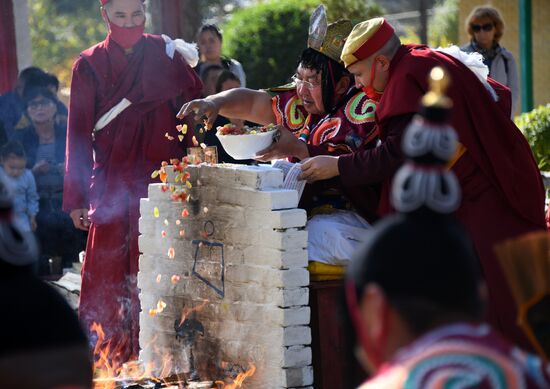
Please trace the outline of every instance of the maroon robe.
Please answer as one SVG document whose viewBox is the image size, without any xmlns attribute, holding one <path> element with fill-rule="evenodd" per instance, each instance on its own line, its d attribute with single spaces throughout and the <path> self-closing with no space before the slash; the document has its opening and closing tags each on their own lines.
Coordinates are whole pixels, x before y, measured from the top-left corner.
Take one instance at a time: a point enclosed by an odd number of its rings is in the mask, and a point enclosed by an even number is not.
<svg viewBox="0 0 550 389">
<path fill-rule="evenodd" d="M 358 182 L 367 183 L 382 181 L 384 186 L 381 200 L 382 214 L 389 211 L 389 190 L 391 178 L 404 159 L 401 150 L 401 137 L 406 125 L 418 109 L 420 99 L 428 90 L 428 74 L 434 66 L 442 66 L 450 73 L 451 85 L 447 93 L 453 102 L 451 122 L 467 152 L 451 167 L 462 186 L 462 204 L 456 215 L 467 228 L 474 241 L 489 292 L 489 319 L 494 326 L 510 338 L 525 347 L 529 345 L 516 323 L 516 309 L 508 286 L 496 259 L 493 247 L 498 242 L 533 231 L 545 229 L 544 212 L 544 190 L 540 174 L 528 144 L 521 133 L 510 119 L 509 110 L 509 95 L 503 86 L 490 80 L 501 100 L 496 104 L 488 92 L 472 71 L 455 58 L 423 46 L 403 45 L 391 61 L 389 80 L 376 112 L 382 143 L 379 148 L 339 157 L 339 168 L 343 184 L 352 188 L 357 186 Z"/>
<path fill-rule="evenodd" d="M 162 160 L 182 157 L 186 144 L 178 142 L 175 116 L 181 104 L 200 95 L 202 83 L 177 51 L 172 60 L 166 53 L 164 40 L 160 37 L 146 34 L 133 48 L 133 53 L 127 56 L 121 47 L 109 38 L 83 52 L 74 64 L 73 69 L 67 138 L 66 175 L 64 185 L 63 207 L 65 211 L 84 208 L 89 209 L 91 223 L 82 274 L 82 284 L 79 315 L 84 326 L 89 329 L 92 322 L 101 323 L 107 338 L 115 343 L 125 343 L 119 360 L 138 356 L 138 328 L 140 307 L 137 288 L 139 199 L 146 196 L 152 170 L 158 169 Z M 100 117 L 123 99 L 127 98 L 133 103 L 102 129 L 94 132 L 94 126 Z M 170 141 L 165 136 L 166 131 L 176 139 Z"/>
</svg>

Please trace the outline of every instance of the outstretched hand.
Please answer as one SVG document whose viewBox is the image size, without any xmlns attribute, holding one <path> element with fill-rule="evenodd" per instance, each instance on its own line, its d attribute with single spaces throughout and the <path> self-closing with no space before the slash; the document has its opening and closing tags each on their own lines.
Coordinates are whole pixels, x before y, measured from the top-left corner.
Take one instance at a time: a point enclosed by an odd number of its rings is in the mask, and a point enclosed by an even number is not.
<svg viewBox="0 0 550 389">
<path fill-rule="evenodd" d="M 176 114 L 177 118 L 182 119 L 190 114 L 194 111 L 194 118 L 193 118 L 195 122 L 201 122 L 205 121 L 205 126 L 207 130 L 211 129 L 215 122 L 219 112 L 219 108 L 215 102 L 209 99 L 197 99 L 189 102 L 183 105 L 177 115 Z"/>
<path fill-rule="evenodd" d="M 281 159 L 289 157 L 295 157 L 301 160 L 307 158 L 309 155 L 307 147 L 305 143 L 301 141 L 287 129 L 281 126 L 278 126 L 274 141 L 269 147 L 256 153 L 255 159 L 262 162 L 265 162 L 277 159 Z"/>
<path fill-rule="evenodd" d="M 301 167 L 302 173 L 298 179 L 305 180 L 309 183 L 321 180 L 324 180 L 339 176 L 338 163 L 338 157 L 336 156 L 320 155 L 322 156 L 317 156 L 304 160 Z"/>
</svg>

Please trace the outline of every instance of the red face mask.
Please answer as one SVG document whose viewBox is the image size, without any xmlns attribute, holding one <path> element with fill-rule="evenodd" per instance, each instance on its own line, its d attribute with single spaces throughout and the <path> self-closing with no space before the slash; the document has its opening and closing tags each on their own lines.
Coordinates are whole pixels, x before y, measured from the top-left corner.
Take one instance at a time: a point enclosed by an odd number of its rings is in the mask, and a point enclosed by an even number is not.
<svg viewBox="0 0 550 389">
<path fill-rule="evenodd" d="M 375 73 L 375 67 L 376 61 L 373 61 L 373 63 L 371 69 L 371 75 L 369 85 L 363 87 L 362 89 L 365 93 L 369 99 L 373 100 L 378 102 L 381 98 L 383 92 L 380 92 L 375 89 L 374 90 L 373 84 Z"/>
<path fill-rule="evenodd" d="M 118 44 L 125 49 L 129 49 L 135 45 L 139 41 L 143 35 L 144 31 L 145 21 L 142 25 L 131 27 L 121 27 L 116 25 L 109 20 L 108 24 L 109 26 L 109 36 Z"/>
</svg>

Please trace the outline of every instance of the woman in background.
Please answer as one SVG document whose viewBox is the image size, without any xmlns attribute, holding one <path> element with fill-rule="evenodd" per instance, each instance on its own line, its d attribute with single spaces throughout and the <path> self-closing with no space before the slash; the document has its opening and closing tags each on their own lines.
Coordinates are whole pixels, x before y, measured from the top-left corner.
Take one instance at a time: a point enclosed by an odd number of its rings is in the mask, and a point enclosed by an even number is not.
<svg viewBox="0 0 550 389">
<path fill-rule="evenodd" d="M 202 78 L 204 70 L 210 65 L 216 65 L 221 66 L 226 69 L 237 75 L 240 81 L 241 87 L 246 87 L 246 77 L 242 66 L 237 60 L 221 56 L 222 43 L 223 39 L 222 34 L 216 25 L 212 24 L 204 24 L 199 30 L 197 37 L 198 46 L 200 54 L 200 59 L 199 63 L 195 68 L 195 70 L 199 75 Z"/>
<path fill-rule="evenodd" d="M 460 48 L 464 51 L 469 52 L 477 52 L 483 55 L 484 62 L 489 68 L 489 76 L 500 83 L 510 88 L 512 96 L 512 118 L 516 111 L 519 95 L 519 87 L 517 65 L 511 52 L 500 46 L 499 42 L 503 35 L 504 26 L 504 22 L 498 10 L 490 6 L 480 6 L 473 9 L 466 21 L 466 27 L 471 39 L 470 43 Z"/>
<path fill-rule="evenodd" d="M 40 260 L 39 272 L 44 274 L 49 272 L 48 263 L 48 258 L 60 256 L 64 267 L 71 267 L 72 263 L 78 261 L 78 253 L 85 249 L 86 232 L 75 229 L 69 215 L 61 210 L 63 190 L 66 135 L 66 123 L 57 121 L 57 97 L 49 88 L 43 87 L 25 89 L 24 98 L 26 108 L 31 124 L 15 134 L 14 139 L 22 143 L 27 157 L 27 166 L 33 173 L 40 198 L 39 203 L 39 210 L 36 220 L 38 226 L 37 233 L 40 242 L 42 254 Z"/>
</svg>

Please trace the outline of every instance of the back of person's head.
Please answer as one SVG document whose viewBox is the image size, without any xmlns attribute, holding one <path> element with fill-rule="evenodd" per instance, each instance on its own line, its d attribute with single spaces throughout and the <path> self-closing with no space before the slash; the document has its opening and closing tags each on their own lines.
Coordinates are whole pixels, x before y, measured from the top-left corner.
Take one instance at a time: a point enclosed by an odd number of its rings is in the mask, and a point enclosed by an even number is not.
<svg viewBox="0 0 550 389">
<path fill-rule="evenodd" d="M 241 85 L 240 80 L 237 75 L 230 71 L 226 69 L 225 69 L 218 75 L 216 83 L 215 92 L 218 93 L 222 91 L 228 89 L 223 86 L 227 82 L 231 82 L 233 88 L 234 87 L 240 87 Z"/>
<path fill-rule="evenodd" d="M 24 82 L 26 82 L 29 78 L 34 77 L 40 76 L 45 74 L 44 70 L 38 67 L 32 66 L 31 66 L 22 70 L 19 74 L 18 78 Z"/>
<path fill-rule="evenodd" d="M 0 160 L 4 160 L 10 157 L 23 158 L 25 160 L 26 156 L 24 148 L 20 142 L 15 140 L 9 141 L 0 148 Z"/>
<path fill-rule="evenodd" d="M 52 91 L 52 93 L 57 93 L 59 90 L 59 80 L 54 74 L 48 73 L 46 75 L 46 87 Z"/>
<path fill-rule="evenodd" d="M 219 65 L 208 65 L 203 69 L 201 76 L 201 80 L 203 84 L 203 96 L 206 97 L 215 93 L 217 81 L 219 74 L 225 69 Z"/>
<path fill-rule="evenodd" d="M 25 88 L 27 84 L 31 83 L 35 80 L 46 74 L 43 70 L 35 66 L 31 66 L 24 69 L 19 73 L 16 86 L 16 89 L 19 95 L 22 97 Z"/>
<path fill-rule="evenodd" d="M 0 310 L 3 314 L 0 323 L 0 387 L 5 388 L 30 389 L 49 389 L 66 387 L 87 389 L 92 387 L 92 369 L 88 341 L 75 314 L 65 300 L 51 287 L 33 275 L 33 265 L 38 257 L 38 249 L 32 233 L 21 232 L 12 224 L 10 215 L 13 205 L 13 192 L 4 176 L 0 173 L 0 297 Z"/>
<path fill-rule="evenodd" d="M 439 215 L 429 211 L 418 214 L 405 215 L 399 214 L 382 220 L 372 231 L 365 247 L 358 253 L 349 270 L 350 278 L 359 299 L 367 285 L 376 284 L 381 288 L 389 303 L 400 315 L 413 335 L 418 336 L 437 326 L 450 322 L 461 320 L 478 320 L 482 319 L 483 305 L 479 289 L 481 280 L 478 267 L 477 257 L 471 241 L 464 229 L 451 216 Z"/>
<path fill-rule="evenodd" d="M 203 24 L 199 29 L 197 35 L 197 40 L 201 35 L 201 34 L 205 32 L 209 32 L 216 36 L 221 42 L 223 40 L 223 36 L 222 32 L 218 27 L 217 25 L 213 24 Z"/>
<path fill-rule="evenodd" d="M 30 85 L 24 88 L 23 100 L 27 108 L 29 103 L 37 98 L 41 97 L 50 100 L 55 103 L 58 100 L 56 94 L 44 83 L 42 84 L 34 85 Z M 46 79 L 42 80 L 46 82 Z"/>
<path fill-rule="evenodd" d="M 0 301 L 0 308 L 4 314 L 0 326 L 0 380 L 2 388 L 35 389 L 70 388 L 92 388 L 92 366 L 88 341 L 75 313 L 59 293 L 50 286 L 35 277 L 32 273 L 20 271 L 15 267 L 7 271 L 4 265 L 0 285 L 0 292 L 3 297 Z"/>
<path fill-rule="evenodd" d="M 499 11 L 495 8 L 489 5 L 479 6 L 474 8 L 471 12 L 466 19 L 466 29 L 469 35 L 472 37 L 474 36 L 473 25 L 481 21 L 485 20 L 489 20 L 493 25 L 495 29 L 494 40 L 498 43 L 503 36 L 504 26 L 504 21 Z"/>
</svg>

